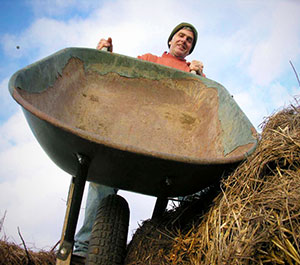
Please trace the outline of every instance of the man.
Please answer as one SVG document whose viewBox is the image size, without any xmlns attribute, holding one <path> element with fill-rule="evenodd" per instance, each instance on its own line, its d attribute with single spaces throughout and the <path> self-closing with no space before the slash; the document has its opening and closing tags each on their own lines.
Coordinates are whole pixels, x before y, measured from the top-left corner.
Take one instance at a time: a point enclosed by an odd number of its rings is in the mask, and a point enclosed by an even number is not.
<svg viewBox="0 0 300 265">
<path fill-rule="evenodd" d="M 197 41 L 197 32 L 195 28 L 191 24 L 187 23 L 182 23 L 176 26 L 169 36 L 168 41 L 169 53 L 165 52 L 161 57 L 156 56 L 149 53 L 138 57 L 140 59 L 141 59 L 171 67 L 176 68 L 183 71 L 190 72 L 195 71 L 199 75 L 203 75 L 203 63 L 199 61 L 194 60 L 190 63 L 185 60 L 185 57 L 189 55 L 193 51 Z M 101 39 L 96 48 L 100 50 L 106 47 L 111 53 L 113 49 L 112 40 L 113 39 L 109 38 L 107 39 L 109 40 Z"/>
<path fill-rule="evenodd" d="M 205 76 L 203 73 L 203 63 L 199 61 L 194 60 L 190 63 L 185 60 L 185 57 L 189 55 L 193 51 L 197 41 L 197 31 L 194 26 L 188 23 L 182 23 L 176 26 L 169 36 L 168 41 L 169 53 L 165 52 L 161 57 L 156 56 L 149 53 L 138 57 L 140 59 L 164 65 L 188 72 L 193 72 L 199 75 Z M 88 243 L 94 221 L 99 203 L 103 198 L 110 194 L 115 194 L 118 190 L 94 183 L 90 183 L 89 188 L 84 222 L 82 227 L 75 237 L 75 246 L 74 255 L 85 256 L 88 249 Z M 107 40 L 101 39 L 97 46 L 98 51 L 106 47 L 111 53 L 113 50 L 112 39 L 108 38 Z"/>
</svg>

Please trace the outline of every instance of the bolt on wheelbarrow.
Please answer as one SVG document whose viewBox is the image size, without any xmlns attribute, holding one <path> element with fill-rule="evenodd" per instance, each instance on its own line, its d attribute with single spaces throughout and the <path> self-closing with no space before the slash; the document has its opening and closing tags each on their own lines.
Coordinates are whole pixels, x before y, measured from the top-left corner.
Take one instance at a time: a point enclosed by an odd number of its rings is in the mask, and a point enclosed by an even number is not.
<svg viewBox="0 0 300 265">
<path fill-rule="evenodd" d="M 41 146 L 52 160 L 61 168 L 72 176 L 65 221 L 56 264 L 71 264 L 71 259 L 75 233 L 85 182 L 89 181 L 112 187 L 158 197 L 152 217 L 157 217 L 164 213 L 169 198 L 193 194 L 207 187 L 236 168 L 239 163 L 255 150 L 257 143 L 256 130 L 225 88 L 215 81 L 168 67 L 117 54 L 113 54 L 93 49 L 77 48 L 66 48 L 15 73 L 10 79 L 9 90 L 14 99 L 21 105 L 30 128 Z M 111 264 L 122 264 L 127 236 L 129 209 L 125 199 L 117 195 L 108 198 L 101 204 L 91 238 L 93 246 L 88 254 L 91 264 Z"/>
</svg>

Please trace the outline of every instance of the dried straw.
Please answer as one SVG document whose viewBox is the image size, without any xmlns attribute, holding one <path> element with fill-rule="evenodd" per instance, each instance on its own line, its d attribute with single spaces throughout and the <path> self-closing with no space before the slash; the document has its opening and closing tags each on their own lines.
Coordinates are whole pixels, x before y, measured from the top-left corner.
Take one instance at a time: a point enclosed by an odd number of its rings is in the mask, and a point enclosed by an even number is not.
<svg viewBox="0 0 300 265">
<path fill-rule="evenodd" d="M 127 264 L 133 265 L 138 264 L 300 264 L 300 117 L 299 108 L 291 106 L 266 119 L 262 126 L 262 132 L 258 147 L 253 155 L 241 165 L 237 169 L 234 173 L 222 182 L 220 194 L 214 199 L 214 204 L 204 216 L 193 221 L 192 226 L 171 227 L 166 225 L 166 221 L 158 232 L 156 224 L 152 228 L 147 225 L 148 237 L 143 237 L 143 226 L 139 230 L 139 236 L 132 239 L 140 241 L 140 246 L 133 241 L 128 250 Z M 153 242 L 157 241 L 164 234 L 168 235 L 168 239 L 163 246 L 168 246 L 158 252 L 159 247 L 153 248 Z M 174 218 L 174 212 L 168 215 L 170 219 Z M 182 207 L 174 211 L 183 211 Z M 152 259 L 155 262 L 147 262 Z M 137 255 L 135 259 L 133 252 Z"/>
<path fill-rule="evenodd" d="M 10 242 L 8 242 L 5 240 L 0 240 L 0 265 L 54 265 L 56 261 L 56 257 L 54 251 L 41 251 L 35 252 L 30 250 L 29 249 L 27 254 L 25 250 L 25 249 L 18 245 Z"/>
</svg>

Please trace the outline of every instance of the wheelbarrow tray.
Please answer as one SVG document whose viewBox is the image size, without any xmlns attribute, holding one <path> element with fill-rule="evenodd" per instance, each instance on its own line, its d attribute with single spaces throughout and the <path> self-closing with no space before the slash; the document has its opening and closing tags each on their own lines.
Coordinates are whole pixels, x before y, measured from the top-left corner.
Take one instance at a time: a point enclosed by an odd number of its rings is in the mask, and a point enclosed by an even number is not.
<svg viewBox="0 0 300 265">
<path fill-rule="evenodd" d="M 171 68 L 118 54 L 83 48 L 66 48 L 15 73 L 10 80 L 9 85 L 10 92 L 15 100 L 20 104 L 30 127 L 37 140 L 49 156 L 58 166 L 71 175 L 75 175 L 78 166 L 77 153 L 89 157 L 90 163 L 87 180 L 126 190 L 160 197 L 186 195 L 196 192 L 209 185 L 232 170 L 255 149 L 257 142 L 255 129 L 225 88 L 215 81 Z"/>
</svg>

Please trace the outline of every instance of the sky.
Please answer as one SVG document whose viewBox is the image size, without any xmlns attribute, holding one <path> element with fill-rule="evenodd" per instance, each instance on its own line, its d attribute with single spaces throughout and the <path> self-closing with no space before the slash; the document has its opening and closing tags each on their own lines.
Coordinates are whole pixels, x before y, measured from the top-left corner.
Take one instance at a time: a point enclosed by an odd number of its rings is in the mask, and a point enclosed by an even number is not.
<svg viewBox="0 0 300 265">
<path fill-rule="evenodd" d="M 71 176 L 61 170 L 50 160 L 36 141 L 29 128 L 19 105 L 13 100 L 8 91 L 8 79 L 18 70 L 61 49 L 68 47 L 80 47 L 95 48 L 101 38 L 113 37 L 114 52 L 133 57 L 147 53 L 160 55 L 167 50 L 167 38 L 174 27 L 181 22 L 190 22 L 198 29 L 198 42 L 194 51 L 186 60 L 202 60 L 206 77 L 221 83 L 230 93 L 258 131 L 263 120 L 276 111 L 294 102 L 294 98 L 300 94 L 300 88 L 290 62 L 294 65 L 299 75 L 300 69 L 300 0 L 214 0 L 210 1 L 178 0 L 113 0 L 109 1 L 91 0 L 84 1 L 76 0 L 0 0 L 1 5 L 0 14 L 0 157 L 0 220 L 4 217 L 4 223 L 0 233 L 0 238 L 6 237 L 9 241 L 20 243 L 18 227 L 28 247 L 40 249 L 50 249 L 60 238 L 65 211 L 67 194 Z M 120 194 L 129 202 L 131 212 L 129 238 L 142 221 L 151 217 L 155 198 L 122 190 Z M 85 205 L 86 191 L 85 193 L 78 228 L 81 224 Z"/>
</svg>

